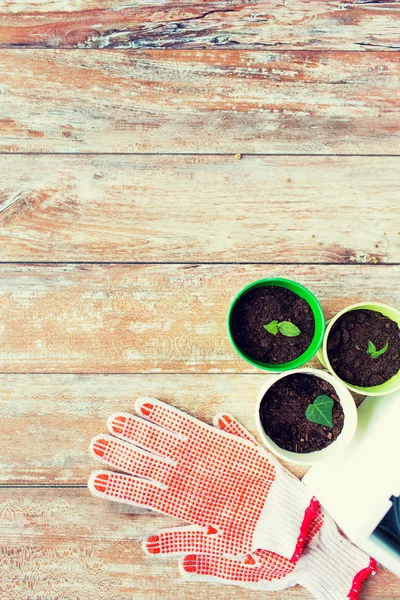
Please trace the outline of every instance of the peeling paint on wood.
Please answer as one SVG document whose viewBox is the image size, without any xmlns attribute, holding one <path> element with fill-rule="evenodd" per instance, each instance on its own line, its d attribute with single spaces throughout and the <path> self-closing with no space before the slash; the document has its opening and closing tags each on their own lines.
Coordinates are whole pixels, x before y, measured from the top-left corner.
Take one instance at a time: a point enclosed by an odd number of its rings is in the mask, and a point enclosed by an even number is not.
<svg viewBox="0 0 400 600">
<path fill-rule="evenodd" d="M 239 163 L 234 156 L 116 156 L 51 156 L 0 156 L 0 256 L 3 261 L 34 261 L 221 262 L 264 262 L 365 263 L 400 262 L 400 236 L 395 215 L 399 213 L 398 194 L 400 158 L 356 157 L 243 157 Z M 285 184 L 289 174 L 291 184 Z"/>
<path fill-rule="evenodd" d="M 0 150 L 6 152 L 119 152 L 132 153 L 149 152 L 238 153 L 342 154 L 394 154 L 400 146 L 399 100 L 400 55 L 395 53 L 320 52 L 208 51 L 143 51 L 134 53 L 123 51 L 96 52 L 92 51 L 0 50 L 0 57 Z"/>
<path fill-rule="evenodd" d="M 400 266 L 380 265 L 234 265 L 221 266 L 201 265 L 195 269 L 188 269 L 186 265 L 4 265 L 0 265 L 0 287 L 3 319 L 1 323 L 0 372 L 133 373 L 139 372 L 226 373 L 257 371 L 238 357 L 229 343 L 225 323 L 229 304 L 236 292 L 249 282 L 268 276 L 280 276 L 294 279 L 309 287 L 322 302 L 327 318 L 346 306 L 359 301 L 378 301 L 399 305 L 400 290 L 392 285 L 400 271 Z"/>
<path fill-rule="evenodd" d="M 47 0 L 35 1 L 7 0 L 0 13 L 0 47 L 71 48 L 216 48 L 220 47 L 256 49 L 266 47 L 307 49 L 400 50 L 400 36 L 398 24 L 400 6 L 396 0 L 381 2 L 365 2 L 354 0 L 298 0 L 294 2 L 270 0 L 254 0 L 248 3 L 241 0 L 201 2 L 197 0 L 188 0 L 177 3 L 169 0 L 154 2 L 136 0 L 119 6 L 114 0 L 103 0 L 100 4 L 95 0 Z"/>
<path fill-rule="evenodd" d="M 0 265 L 0 397 L 2 450 L 0 476 L 1 600 L 175 600 L 179 597 L 207 600 L 215 590 L 220 600 L 289 599 L 310 597 L 300 587 L 271 595 L 228 586 L 190 585 L 180 580 L 175 560 L 159 562 L 143 555 L 139 540 L 158 528 L 179 524 L 170 518 L 95 500 L 83 486 L 95 465 L 87 451 L 90 438 L 104 429 L 108 414 L 120 408 L 129 411 L 137 394 L 158 396 L 209 422 L 215 413 L 227 409 L 254 433 L 253 407 L 257 391 L 266 375 L 239 359 L 226 339 L 225 320 L 230 300 L 245 283 L 266 276 L 288 276 L 310 287 L 322 301 L 327 318 L 348 304 L 365 299 L 399 305 L 400 294 L 393 284 L 399 275 L 399 263 L 398 200 L 398 157 L 367 156 L 400 154 L 399 89 L 400 57 L 395 51 L 400 49 L 399 1 L 381 0 L 209 1 L 132 0 L 124 5 L 113 0 L 5 0 L 0 7 L 0 140 L 0 153 L 37 152 L 49 155 L 0 156 L 0 260 L 32 263 Z M 398 580 L 383 568 L 362 588 L 365 600 L 400 600 Z M 315 157 L 303 154 L 353 154 L 358 156 Z M 146 156 L 139 153 L 172 153 L 176 156 Z M 237 264 L 209 265 L 200 262 L 232 262 Z M 249 157 L 245 154 L 294 154 Z M 70 264 L 74 261 L 115 264 Z M 117 264 L 123 261 L 161 264 Z"/>
</svg>

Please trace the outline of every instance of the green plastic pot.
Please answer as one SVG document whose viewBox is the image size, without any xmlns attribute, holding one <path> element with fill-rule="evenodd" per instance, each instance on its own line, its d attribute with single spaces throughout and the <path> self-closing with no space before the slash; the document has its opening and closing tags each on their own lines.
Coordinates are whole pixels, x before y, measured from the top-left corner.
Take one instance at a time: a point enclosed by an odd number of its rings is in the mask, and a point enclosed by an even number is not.
<svg viewBox="0 0 400 600">
<path fill-rule="evenodd" d="M 340 379 L 333 369 L 330 363 L 327 352 L 327 343 L 330 332 L 335 322 L 344 314 L 351 311 L 361 309 L 377 311 L 383 315 L 388 317 L 394 321 L 400 326 L 400 312 L 394 308 L 384 304 L 368 302 L 369 303 L 360 303 L 349 306 L 338 313 L 330 320 L 325 324 L 327 325 L 322 346 L 318 352 L 318 358 L 324 367 L 328 369 L 335 376 Z M 392 393 L 400 389 L 400 370 L 391 379 L 377 386 L 363 387 L 356 386 L 348 383 L 342 379 L 341 380 L 347 387 L 350 390 L 363 395 L 374 396 L 379 396 Z"/>
<path fill-rule="evenodd" d="M 306 288 L 297 282 L 283 278 L 268 278 L 255 281 L 243 288 L 235 297 L 231 303 L 228 313 L 227 324 L 229 338 L 236 352 L 246 361 L 252 365 L 269 372 L 282 372 L 297 368 L 303 365 L 311 359 L 317 352 L 323 340 L 325 328 L 325 319 L 321 305 L 313 294 Z M 315 331 L 311 343 L 304 353 L 292 361 L 280 364 L 271 364 L 258 361 L 252 358 L 243 352 L 236 343 L 232 335 L 230 323 L 232 310 L 238 300 L 253 288 L 272 286 L 283 287 L 293 292 L 305 300 L 311 308 L 315 322 Z"/>
</svg>

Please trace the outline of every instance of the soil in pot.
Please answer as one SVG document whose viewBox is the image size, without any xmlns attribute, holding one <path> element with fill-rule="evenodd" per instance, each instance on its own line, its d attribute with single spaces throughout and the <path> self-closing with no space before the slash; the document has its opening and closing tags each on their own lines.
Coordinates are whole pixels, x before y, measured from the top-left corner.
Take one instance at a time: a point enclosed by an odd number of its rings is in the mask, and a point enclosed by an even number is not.
<svg viewBox="0 0 400 600">
<path fill-rule="evenodd" d="M 359 309 L 344 314 L 335 322 L 330 332 L 327 342 L 327 351 L 330 364 L 337 375 L 346 382 L 361 387 L 367 387 L 379 385 L 387 381 L 400 370 L 400 329 L 396 322 L 376 311 L 363 309 Z M 387 346 L 387 350 L 374 358 L 372 354 L 367 354 L 369 342 L 373 343 L 378 352 Z"/>
<path fill-rule="evenodd" d="M 337 439 L 343 428 L 344 422 L 344 413 L 338 397 L 333 386 L 328 382 L 313 375 L 297 373 L 280 379 L 268 389 L 260 404 L 260 418 L 265 433 L 282 449 L 302 454 L 320 450 L 328 446 Z M 333 428 L 309 421 L 306 417 L 307 407 L 315 402 L 316 398 L 327 394 L 334 401 L 332 411 Z"/>
<path fill-rule="evenodd" d="M 309 304 L 302 298 L 290 290 L 277 286 L 265 286 L 251 289 L 238 300 L 231 311 L 230 327 L 232 336 L 240 350 L 254 360 L 271 364 L 282 364 L 293 360 L 302 354 L 310 346 L 315 330 L 315 320 Z M 290 322 L 300 330 L 300 334 L 292 337 L 283 335 L 279 330 L 275 335 L 266 330 L 264 326 L 274 321 L 281 322 Z"/>
</svg>

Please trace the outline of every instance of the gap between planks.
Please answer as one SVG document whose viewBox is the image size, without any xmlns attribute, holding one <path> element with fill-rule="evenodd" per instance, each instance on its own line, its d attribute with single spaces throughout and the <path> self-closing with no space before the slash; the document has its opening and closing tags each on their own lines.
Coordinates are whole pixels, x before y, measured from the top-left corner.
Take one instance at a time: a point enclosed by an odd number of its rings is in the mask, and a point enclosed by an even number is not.
<svg viewBox="0 0 400 600">
<path fill-rule="evenodd" d="M 86 266 L 134 266 L 157 265 L 180 266 L 186 266 L 195 268 L 203 266 L 240 266 L 244 265 L 253 266 L 275 266 L 279 264 L 286 266 L 345 266 L 354 267 L 362 265 L 368 267 L 384 266 L 391 267 L 400 265 L 400 262 L 382 263 L 345 262 L 335 261 L 317 262 L 313 261 L 307 262 L 289 262 L 287 261 L 278 263 L 274 262 L 250 261 L 215 261 L 193 261 L 189 262 L 175 261 L 47 261 L 23 261 L 0 261 L 0 265 L 31 266 L 55 266 L 59 265 L 72 266 Z"/>
<path fill-rule="evenodd" d="M 400 48 L 400 40 L 395 26 L 398 13 L 398 2 L 345 2 L 338 0 L 326 0 L 310 2 L 300 0 L 287 6 L 284 0 L 278 4 L 275 0 L 230 1 L 228 6 L 224 1 L 209 0 L 206 5 L 195 0 L 189 0 L 179 3 L 165 1 L 160 4 L 142 1 L 116 7 L 112 0 L 102 0 L 101 7 L 91 0 L 83 0 L 78 4 L 69 0 L 61 1 L 21 2 L 10 0 L 0 14 L 0 45 L 6 48 L 35 48 L 130 49 L 135 50 L 149 48 L 182 49 L 229 48 L 233 50 L 279 48 L 349 50 L 358 52 L 385 49 L 392 51 Z"/>
<path fill-rule="evenodd" d="M 224 51 L 246 53 L 258 53 L 272 52 L 276 53 L 285 52 L 300 53 L 305 51 L 309 54 L 325 52 L 331 54 L 357 54 L 364 53 L 362 50 L 337 48 L 325 48 L 321 49 L 315 48 L 307 48 L 303 49 L 295 46 L 285 46 L 285 48 L 277 48 L 272 44 L 264 47 L 246 48 L 234 46 L 230 47 L 228 45 L 221 48 L 212 47 L 208 48 L 154 48 L 150 47 L 137 49 L 133 48 L 91 48 L 71 47 L 53 48 L 49 47 L 17 46 L 8 46 L 0 44 L 0 50 L 20 52 L 30 52 L 38 50 L 48 52 L 52 52 L 60 50 L 64 52 L 97 52 L 101 53 L 112 52 L 130 52 L 139 54 L 144 51 L 159 50 L 166 54 L 192 51 L 201 53 Z M 393 55 L 400 50 L 400 44 L 397 51 L 378 47 L 376 51 L 380 54 L 384 54 Z"/>
<path fill-rule="evenodd" d="M 164 151 L 146 152 L 142 151 L 132 152 L 103 151 L 99 152 L 89 151 L 83 151 L 77 152 L 73 151 L 54 151 L 50 152 L 46 151 L 6 151 L 0 150 L 0 156 L 8 157 L 13 156 L 62 156 L 79 158 L 80 156 L 87 157 L 93 156 L 98 157 L 111 157 L 115 156 L 132 157 L 176 157 L 180 158 L 189 157 L 194 157 L 198 158 L 205 157 L 234 157 L 236 152 L 174 152 Z M 396 158 L 400 157 L 400 153 L 372 153 L 368 154 L 348 153 L 306 153 L 272 152 L 257 153 L 247 152 L 240 152 L 242 159 L 248 157 L 252 158 L 275 157 L 292 157 L 299 158 L 303 157 L 316 158 L 339 158 L 343 157 L 366 158 Z"/>
</svg>

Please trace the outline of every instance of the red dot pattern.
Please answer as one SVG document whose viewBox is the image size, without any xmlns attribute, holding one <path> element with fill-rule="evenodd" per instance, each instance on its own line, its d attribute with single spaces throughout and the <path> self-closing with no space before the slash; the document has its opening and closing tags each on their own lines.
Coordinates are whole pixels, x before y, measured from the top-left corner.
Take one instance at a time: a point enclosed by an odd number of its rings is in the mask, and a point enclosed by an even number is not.
<svg viewBox="0 0 400 600">
<path fill-rule="evenodd" d="M 218 426 L 223 430 L 227 432 L 237 436 L 243 439 L 246 439 L 256 444 L 256 442 L 252 435 L 237 421 L 230 415 L 224 414 L 219 416 L 218 422 Z"/>
<path fill-rule="evenodd" d="M 109 465 L 124 473 L 109 472 L 106 480 L 94 480 L 94 487 L 98 495 L 115 500 L 148 507 L 205 528 L 212 525 L 218 532 L 209 543 L 222 554 L 232 555 L 251 552 L 254 531 L 272 484 L 276 476 L 276 468 L 254 443 L 225 435 L 215 428 L 206 425 L 154 399 L 153 403 L 145 402 L 143 412 L 151 423 L 130 415 L 116 415 L 110 425 L 110 430 L 125 441 L 115 438 L 109 442 L 102 458 Z M 137 446 L 158 454 L 152 456 L 137 452 Z M 160 455 L 172 459 L 169 463 L 156 460 Z"/>
<path fill-rule="evenodd" d="M 288 559 L 274 553 L 260 550 L 253 554 L 255 564 L 249 564 L 246 562 L 247 558 L 233 559 L 220 556 L 204 555 L 189 555 L 183 559 L 183 567 L 187 572 L 216 577 L 230 582 L 251 583 L 257 583 L 263 581 L 270 581 L 279 580 L 285 577 L 295 569 L 295 564 Z"/>
<path fill-rule="evenodd" d="M 264 581 L 269 582 L 282 579 L 291 573 L 295 569 L 296 564 L 288 559 L 273 552 L 262 550 L 258 550 L 251 555 L 254 560 L 249 562 L 248 557 L 227 558 L 212 552 L 199 555 L 188 555 L 183 560 L 183 568 L 189 573 L 195 573 L 214 577 L 225 580 L 228 582 L 245 583 L 258 583 Z M 321 528 L 324 522 L 324 516 L 320 509 L 318 514 L 312 522 L 306 544 L 306 547 L 316 535 Z"/>
<path fill-rule="evenodd" d="M 249 557 L 233 559 L 226 558 L 209 551 L 196 551 L 194 546 L 186 543 L 186 552 L 202 552 L 201 556 L 193 554 L 183 557 L 183 567 L 187 572 L 216 577 L 230 582 L 243 583 L 258 583 L 264 581 L 273 581 L 281 579 L 292 573 L 296 565 L 288 559 L 275 553 L 264 550 L 258 550 Z M 221 415 L 218 421 L 218 426 L 231 434 L 254 441 L 252 437 L 243 426 L 230 415 Z M 314 539 L 324 523 L 324 516 L 319 506 L 316 516 L 311 523 L 306 541 L 305 547 Z M 174 545 L 173 540 L 176 536 L 176 532 L 170 532 L 171 539 L 169 544 L 164 545 L 162 552 L 169 553 Z"/>
<path fill-rule="evenodd" d="M 192 528 L 178 528 L 174 530 L 161 532 L 156 535 L 149 538 L 146 542 L 146 550 L 152 554 L 185 554 L 189 552 L 213 554 L 218 552 L 215 546 L 214 539 L 203 532 Z"/>
<path fill-rule="evenodd" d="M 270 582 L 284 578 L 292 572 L 296 565 L 288 559 L 275 553 L 263 550 L 258 550 L 249 556 L 254 560 L 249 560 L 249 557 L 233 559 L 227 558 L 209 551 L 198 555 L 192 554 L 184 557 L 182 564 L 185 572 L 211 576 L 230 582 L 243 583 L 257 583 L 265 581 Z M 220 427 L 230 433 L 254 441 L 244 427 L 229 415 L 223 415 L 217 420 Z M 313 540 L 323 525 L 325 518 L 319 506 L 316 516 L 311 523 L 306 541 L 305 547 Z M 185 552 L 196 552 L 195 548 L 187 543 Z M 173 545 L 172 543 L 163 548 L 166 553 Z"/>
<path fill-rule="evenodd" d="M 133 443 L 137 446 L 158 455 L 171 458 L 178 455 L 183 442 L 182 437 L 147 421 L 142 418 L 131 415 L 114 415 L 109 422 L 109 428 L 111 433 L 121 439 Z"/>
<path fill-rule="evenodd" d="M 125 473 L 150 479 L 161 483 L 167 480 L 169 471 L 169 461 L 144 451 L 130 444 L 123 443 L 110 436 L 103 436 L 102 438 L 96 439 L 91 443 L 95 454 L 99 456 L 109 465 Z"/>
</svg>

